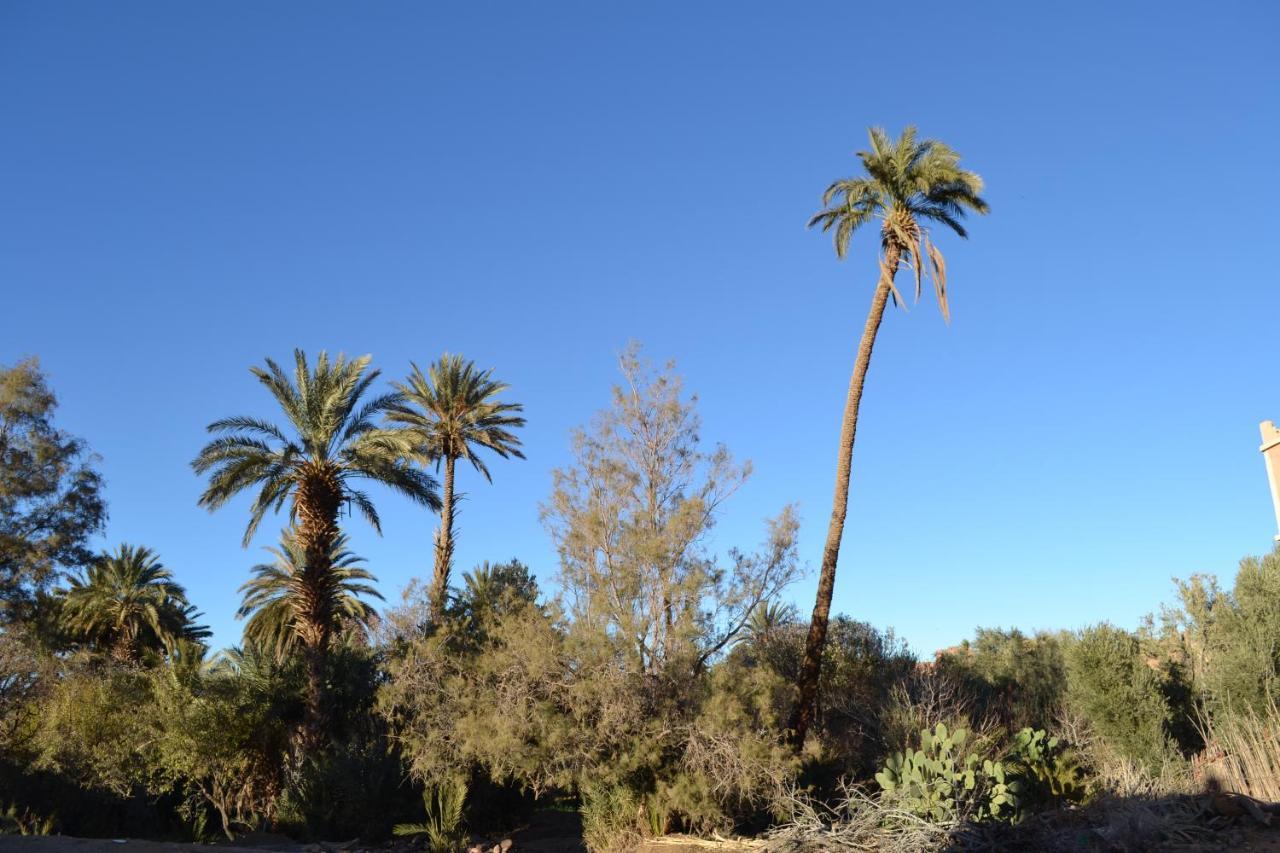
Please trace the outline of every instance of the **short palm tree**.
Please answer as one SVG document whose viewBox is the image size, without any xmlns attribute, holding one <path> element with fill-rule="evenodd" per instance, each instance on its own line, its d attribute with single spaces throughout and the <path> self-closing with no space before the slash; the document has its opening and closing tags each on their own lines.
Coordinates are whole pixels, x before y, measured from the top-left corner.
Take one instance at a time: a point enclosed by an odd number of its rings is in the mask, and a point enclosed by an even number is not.
<svg viewBox="0 0 1280 853">
<path fill-rule="evenodd" d="M 823 195 L 823 207 L 808 223 L 832 234 L 838 259 L 846 257 L 851 236 L 862 226 L 878 221 L 880 234 L 879 276 L 857 354 L 843 413 L 832 513 L 823 553 L 816 600 L 799 677 L 799 697 L 791 727 L 794 744 L 801 745 L 813 718 L 838 557 L 846 515 L 852 458 L 860 401 L 875 341 L 889 298 L 901 305 L 904 301 L 894 282 L 902 264 L 913 269 L 917 300 L 927 265 L 943 317 L 949 321 L 945 263 L 924 225 L 937 222 L 964 238 L 968 236 L 961 222 L 969 212 L 985 214 L 989 207 L 980 195 L 984 184 L 978 175 L 959 167 L 959 155 L 940 141 L 918 139 L 915 128 L 908 126 L 897 140 L 891 140 L 883 130 L 874 128 L 869 131 L 871 150 L 858 153 L 865 174 L 835 181 Z"/>
<path fill-rule="evenodd" d="M 122 544 L 115 552 L 104 554 L 86 569 L 84 576 L 72 578 L 63 600 L 63 621 L 68 630 L 109 653 L 120 662 L 138 663 L 146 651 L 158 652 L 174 650 L 183 642 L 197 642 L 210 636 L 208 629 L 195 623 L 199 615 L 188 602 L 183 587 L 175 582 L 156 554 L 148 548 Z"/>
<path fill-rule="evenodd" d="M 251 570 L 253 577 L 239 588 L 243 598 L 237 616 L 248 619 L 244 631 L 245 643 L 270 651 L 282 662 L 300 647 L 318 641 L 308 633 L 316 628 L 305 616 L 308 612 L 321 611 L 330 614 L 329 637 L 334 637 L 345 631 L 355 631 L 364 636 L 376 610 L 361 597 L 383 598 L 372 585 L 377 579 L 359 564 L 365 561 L 347 549 L 347 536 L 339 535 L 328 558 L 330 568 L 317 591 L 306 582 L 305 555 L 293 530 L 282 532 L 279 547 L 266 549 L 275 557 L 273 562 L 256 565 Z M 310 597 L 318 592 L 329 600 L 321 607 L 316 607 Z"/>
<path fill-rule="evenodd" d="M 798 621 L 798 613 L 794 604 L 776 601 L 761 602 L 752 612 L 740 640 L 744 642 L 758 645 L 769 641 L 780 632 Z"/>
<path fill-rule="evenodd" d="M 244 539 L 246 547 L 265 514 L 289 506 L 289 518 L 296 526 L 295 541 L 305 559 L 298 583 L 307 591 L 298 617 L 308 676 L 308 737 L 318 747 L 325 730 L 324 677 L 333 619 L 331 589 L 332 556 L 339 537 L 338 517 L 343 508 L 355 508 L 381 533 L 380 518 L 369 496 L 355 486 L 361 481 L 380 483 L 435 511 L 441 507 L 436 480 L 405 458 L 412 449 L 403 430 L 380 427 L 375 419 L 398 402 L 398 394 L 386 394 L 363 400 L 379 372 L 368 369 L 370 357 L 331 359 L 322 351 L 312 367 L 301 350 L 296 350 L 293 377 L 268 358 L 265 368 L 251 368 L 287 417 L 287 429 L 256 417 L 233 417 L 213 422 L 207 429 L 218 436 L 206 445 L 192 464 L 197 474 L 209 474 L 208 484 L 198 503 L 214 511 L 242 492 L 256 490 Z"/>
<path fill-rule="evenodd" d="M 415 363 L 407 382 L 395 384 L 404 401 L 388 411 L 387 419 L 413 433 L 418 461 L 444 468 L 444 491 L 440 526 L 435 537 L 435 563 L 430 595 L 431 616 L 438 624 L 446 606 L 455 538 L 454 522 L 456 516 L 455 467 L 459 460 L 467 462 L 491 482 L 491 475 L 478 451 L 489 451 L 502 458 L 524 458 L 519 449 L 521 442 L 511 431 L 525 425 L 521 404 L 500 402 L 496 398 L 510 386 L 493 379 L 491 370 L 482 371 L 461 356 L 446 354 L 429 366 L 426 376 Z"/>
</svg>

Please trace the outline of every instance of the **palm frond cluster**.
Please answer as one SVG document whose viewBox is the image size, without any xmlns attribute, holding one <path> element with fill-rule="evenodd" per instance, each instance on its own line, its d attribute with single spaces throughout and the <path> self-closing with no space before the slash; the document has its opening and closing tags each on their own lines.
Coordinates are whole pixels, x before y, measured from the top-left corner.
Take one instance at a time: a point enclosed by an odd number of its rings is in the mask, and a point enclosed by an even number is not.
<svg viewBox="0 0 1280 853">
<path fill-rule="evenodd" d="M 329 559 L 329 570 L 318 580 L 319 590 L 308 583 L 305 554 L 298 542 L 295 531 L 288 529 L 283 533 L 278 547 L 266 549 L 275 557 L 273 561 L 256 565 L 251 569 L 252 577 L 241 586 L 242 603 L 237 616 L 247 619 L 244 630 L 245 642 L 270 652 L 279 660 L 286 659 L 295 653 L 308 634 L 307 616 L 318 608 L 309 599 L 318 594 L 328 600 L 327 608 L 333 615 L 334 634 L 348 633 L 362 637 L 368 626 L 376 617 L 376 610 L 365 598 L 383 598 L 373 585 L 377 578 L 361 565 L 365 560 L 349 551 L 347 537 L 341 534 L 333 544 Z"/>
<path fill-rule="evenodd" d="M 949 320 L 950 312 L 947 296 L 945 259 L 929 239 L 924 223 L 937 221 L 962 237 L 968 237 L 962 222 L 968 212 L 986 214 L 989 205 L 981 196 L 984 181 L 975 173 L 959 167 L 959 154 L 939 140 L 919 139 L 915 127 L 907 127 L 897 140 L 891 139 L 882 128 L 869 130 L 871 149 L 857 153 L 865 174 L 832 182 L 822 197 L 823 208 L 808 223 L 832 234 L 836 255 L 845 258 L 853 234 L 861 227 L 877 219 L 881 221 L 882 281 L 890 288 L 897 303 L 906 304 L 893 281 L 899 263 L 906 263 L 914 270 L 917 301 L 921 295 L 923 275 L 928 264 L 942 315 Z"/>
<path fill-rule="evenodd" d="M 138 662 L 145 653 L 175 652 L 183 642 L 199 642 L 209 637 L 209 630 L 195 622 L 201 616 L 188 601 L 183 587 L 174 581 L 171 573 L 151 549 L 123 544 L 114 552 L 101 555 L 81 576 L 72 577 L 63 597 L 62 610 L 64 625 L 71 635 L 86 643 L 108 651 L 123 662 Z"/>
</svg>

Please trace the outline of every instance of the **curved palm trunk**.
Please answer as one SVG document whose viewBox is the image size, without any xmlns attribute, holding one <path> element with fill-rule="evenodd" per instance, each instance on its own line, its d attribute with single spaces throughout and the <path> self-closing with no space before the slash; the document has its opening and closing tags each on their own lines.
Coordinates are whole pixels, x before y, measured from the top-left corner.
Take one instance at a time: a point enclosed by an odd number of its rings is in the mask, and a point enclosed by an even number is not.
<svg viewBox="0 0 1280 853">
<path fill-rule="evenodd" d="M 886 251 L 881 275 L 873 299 L 857 354 L 843 415 L 832 512 L 822 560 L 816 599 L 798 679 L 798 702 L 791 723 L 792 742 L 797 750 L 802 746 L 808 730 L 814 721 L 823 650 L 825 645 L 839 552 L 846 518 L 852 459 L 861 396 L 875 341 L 891 291 L 891 284 L 899 267 L 900 251 L 890 246 Z"/>
<path fill-rule="evenodd" d="M 330 724 L 326 683 L 326 669 L 333 620 L 326 588 L 332 569 L 330 562 L 333 546 L 339 535 L 337 520 L 342 498 L 341 484 L 333 473 L 325 471 L 302 480 L 294 500 L 298 519 L 297 538 L 306 560 L 302 573 L 303 596 L 297 622 L 306 670 L 307 686 L 304 729 L 302 747 L 308 751 L 320 749 L 326 742 Z"/>
<path fill-rule="evenodd" d="M 435 536 L 435 560 L 433 581 L 430 596 L 430 609 L 432 621 L 438 625 L 442 621 L 448 592 L 448 583 L 452 565 L 453 540 L 455 457 L 446 456 L 440 527 Z"/>
</svg>

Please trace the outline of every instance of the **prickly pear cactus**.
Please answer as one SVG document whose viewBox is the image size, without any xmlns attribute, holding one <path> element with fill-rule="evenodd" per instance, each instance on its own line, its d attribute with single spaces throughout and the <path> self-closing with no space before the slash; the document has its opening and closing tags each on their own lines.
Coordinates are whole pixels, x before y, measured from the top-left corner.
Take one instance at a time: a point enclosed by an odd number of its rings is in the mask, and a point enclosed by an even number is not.
<svg viewBox="0 0 1280 853">
<path fill-rule="evenodd" d="M 1050 736 L 1043 730 L 1024 728 L 1015 735 L 1010 751 L 1009 761 L 1013 770 L 1025 780 L 1039 799 L 1055 802 L 1083 800 L 1086 794 L 1085 774 L 1071 750 L 1056 737 Z"/>
<path fill-rule="evenodd" d="M 988 816 L 997 819 L 1015 819 L 1020 805 L 1019 796 L 1022 786 L 1020 781 L 1007 777 L 1002 763 L 985 760 L 983 764 L 983 771 L 986 778 L 985 801 L 979 810 L 978 819 Z"/>
<path fill-rule="evenodd" d="M 932 730 L 921 731 L 921 748 L 896 753 L 889 757 L 883 770 L 875 775 L 886 796 L 893 798 L 899 806 L 926 820 L 943 822 L 961 814 L 970 814 L 979 819 L 1013 820 L 1019 814 L 1021 781 L 1006 777 L 1004 764 L 988 760 L 982 762 L 976 754 L 958 755 L 968 739 L 968 732 L 962 728 L 950 733 L 945 725 L 939 724 Z"/>
<path fill-rule="evenodd" d="M 889 757 L 883 770 L 876 774 L 877 781 L 885 792 L 914 814 L 935 821 L 944 821 L 955 814 L 957 801 L 977 787 L 977 756 L 970 755 L 958 760 L 957 752 L 967 740 L 968 734 L 963 728 L 952 733 L 940 722 L 933 730 L 921 730 L 921 749 L 895 753 Z"/>
</svg>

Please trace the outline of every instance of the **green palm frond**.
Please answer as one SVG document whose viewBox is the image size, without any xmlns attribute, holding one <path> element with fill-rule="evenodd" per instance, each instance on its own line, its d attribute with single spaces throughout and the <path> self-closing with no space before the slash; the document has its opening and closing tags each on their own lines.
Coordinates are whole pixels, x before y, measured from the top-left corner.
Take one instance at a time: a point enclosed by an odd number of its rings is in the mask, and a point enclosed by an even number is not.
<svg viewBox="0 0 1280 853">
<path fill-rule="evenodd" d="M 279 547 L 265 549 L 275 557 L 273 562 L 258 564 L 251 569 L 252 578 L 241 586 L 242 602 L 237 618 L 248 618 L 243 632 L 247 647 L 266 650 L 280 660 L 288 659 L 301 645 L 303 624 L 317 613 L 327 614 L 329 634 L 336 636 L 345 631 L 363 635 L 376 615 L 375 609 L 362 598 L 383 598 L 372 585 L 377 579 L 361 565 L 364 561 L 349 550 L 347 536 L 339 535 L 331 550 L 327 569 L 320 575 L 306 571 L 306 555 L 293 530 L 282 532 Z"/>
<path fill-rule="evenodd" d="M 387 410 L 387 421 L 403 427 L 411 434 L 419 461 L 436 464 L 447 458 L 466 460 L 489 481 L 492 477 L 478 451 L 484 449 L 502 458 L 523 458 L 519 438 L 511 431 L 525 425 L 521 404 L 499 402 L 496 397 L 510 388 L 507 384 L 493 379 L 491 370 L 482 371 L 461 356 L 446 354 L 429 366 L 426 374 L 414 363 L 408 381 L 394 385 L 402 400 Z"/>
<path fill-rule="evenodd" d="M 809 226 L 831 233 L 837 257 L 845 258 L 853 233 L 873 220 L 880 220 L 882 248 L 913 268 L 918 300 L 924 276 L 930 274 L 944 319 L 949 319 L 945 260 L 931 241 L 925 223 L 940 223 L 962 237 L 968 237 L 962 221 L 970 213 L 986 214 L 990 208 L 981 195 L 984 181 L 975 173 L 959 167 L 960 155 L 939 140 L 919 139 L 915 127 L 907 127 L 898 139 L 891 139 L 882 128 L 870 128 L 870 150 L 857 153 L 865 175 L 833 181 L 822 196 L 822 209 L 809 220 Z M 903 302 L 890 277 L 886 276 L 896 302 Z"/>
<path fill-rule="evenodd" d="M 290 430 L 256 417 L 240 416 L 216 420 L 207 427 L 213 436 L 192 463 L 195 473 L 209 477 L 198 504 L 214 511 L 245 490 L 257 489 L 244 539 L 246 547 L 267 512 L 278 512 L 295 496 L 306 477 L 327 476 L 339 485 L 342 502 L 352 503 L 351 481 L 364 479 L 378 482 L 435 511 L 441 506 L 436 479 L 413 467 L 406 455 L 412 445 L 399 431 L 377 426 L 376 417 L 399 403 L 399 394 L 386 394 L 363 400 L 379 371 L 369 369 L 369 356 L 349 359 L 340 354 L 333 360 L 323 351 L 310 366 L 303 350 L 295 350 L 293 375 L 269 358 L 265 368 L 250 369 L 284 413 Z M 366 496 L 362 510 L 377 525 Z"/>
<path fill-rule="evenodd" d="M 183 643 L 198 643 L 210 636 L 209 628 L 195 623 L 201 615 L 188 603 L 184 588 L 175 582 L 156 554 L 148 548 L 121 544 L 115 552 L 102 554 L 81 576 L 72 578 L 62 600 L 62 619 L 68 631 L 90 644 L 126 660 L 137 661 L 144 651 L 173 653 Z"/>
<path fill-rule="evenodd" d="M 740 641 L 758 643 L 769 639 L 785 628 L 798 623 L 800 614 L 794 604 L 774 600 L 760 603 L 752 612 Z"/>
<path fill-rule="evenodd" d="M 413 824 L 396 824 L 392 833 L 397 836 L 426 835 L 427 849 L 431 853 L 449 853 L 460 848 L 464 837 L 462 830 L 462 814 L 467 792 L 466 780 L 457 777 L 446 779 L 443 783 L 429 786 L 423 793 L 424 808 L 426 812 L 426 822 Z"/>
</svg>

